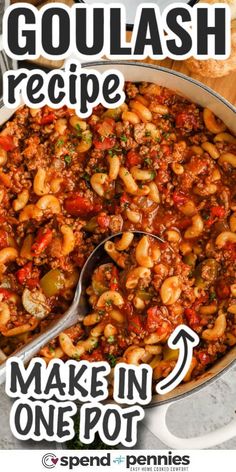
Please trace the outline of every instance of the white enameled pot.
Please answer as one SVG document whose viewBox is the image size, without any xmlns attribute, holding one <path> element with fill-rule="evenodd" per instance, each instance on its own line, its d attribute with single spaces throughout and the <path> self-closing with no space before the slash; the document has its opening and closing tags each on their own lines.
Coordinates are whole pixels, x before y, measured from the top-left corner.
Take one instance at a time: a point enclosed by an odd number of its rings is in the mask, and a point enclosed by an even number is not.
<svg viewBox="0 0 236 472">
<path fill-rule="evenodd" d="M 187 439 L 177 437 L 169 431 L 166 421 L 166 415 L 170 405 L 177 401 L 179 402 L 179 407 L 184 410 L 183 402 L 185 397 L 198 391 L 217 379 L 235 364 L 236 352 L 236 347 L 234 347 L 206 373 L 199 378 L 188 383 L 181 385 L 171 392 L 166 395 L 154 395 L 150 407 L 146 409 L 144 422 L 147 428 L 163 442 L 171 448 L 183 449 L 202 449 L 212 447 L 236 436 L 236 420 L 221 428 L 203 436 Z M 208 87 L 184 75 L 171 70 L 146 64 L 120 61 L 101 61 L 82 65 L 83 67 L 97 69 L 100 73 L 112 69 L 116 69 L 123 73 L 125 80 L 129 81 L 138 82 L 144 81 L 153 82 L 171 89 L 184 96 L 191 101 L 210 109 L 225 122 L 229 129 L 236 134 L 236 111 L 235 107 Z M 13 110 L 9 110 L 4 107 L 0 109 L 0 124 L 3 124 L 13 114 Z"/>
</svg>

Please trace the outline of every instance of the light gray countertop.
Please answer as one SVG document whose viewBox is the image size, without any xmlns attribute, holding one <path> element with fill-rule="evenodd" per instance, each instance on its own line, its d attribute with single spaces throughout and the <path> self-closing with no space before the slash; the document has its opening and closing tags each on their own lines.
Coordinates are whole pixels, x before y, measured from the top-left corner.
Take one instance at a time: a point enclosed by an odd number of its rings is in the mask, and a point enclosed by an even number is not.
<svg viewBox="0 0 236 472">
<path fill-rule="evenodd" d="M 217 381 L 201 390 L 201 391 L 178 402 L 170 407 L 168 414 L 168 424 L 172 432 L 178 436 L 186 437 L 190 437 L 206 433 L 226 424 L 235 417 L 236 403 L 236 365 Z M 9 413 L 11 405 L 11 400 L 6 396 L 3 385 L 0 388 L 0 449 L 55 449 L 55 444 L 43 442 L 38 444 L 32 441 L 20 442 L 13 437 L 10 431 L 9 424 Z M 141 424 L 138 431 L 138 442 L 134 449 L 158 449 L 169 449 L 154 436 L 145 426 Z M 213 449 L 236 449 L 236 437 L 218 446 Z M 155 409 L 152 413 L 155 414 Z"/>
</svg>

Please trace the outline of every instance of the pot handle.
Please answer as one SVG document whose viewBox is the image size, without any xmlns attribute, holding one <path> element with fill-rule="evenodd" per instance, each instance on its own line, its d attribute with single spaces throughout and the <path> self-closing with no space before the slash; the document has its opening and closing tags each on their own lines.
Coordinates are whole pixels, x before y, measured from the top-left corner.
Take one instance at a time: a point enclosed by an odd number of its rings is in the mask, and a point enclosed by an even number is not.
<svg viewBox="0 0 236 472">
<path fill-rule="evenodd" d="M 166 416 L 169 408 L 174 402 L 162 405 L 155 408 L 155 413 L 153 408 L 150 408 L 145 411 L 145 416 L 143 423 L 147 428 L 153 434 L 165 444 L 171 448 L 180 450 L 189 449 L 204 449 L 213 447 L 233 438 L 236 434 L 236 420 L 232 420 L 230 423 L 216 430 L 203 435 L 192 438 L 184 438 L 178 437 L 169 431 L 166 420 Z"/>
</svg>

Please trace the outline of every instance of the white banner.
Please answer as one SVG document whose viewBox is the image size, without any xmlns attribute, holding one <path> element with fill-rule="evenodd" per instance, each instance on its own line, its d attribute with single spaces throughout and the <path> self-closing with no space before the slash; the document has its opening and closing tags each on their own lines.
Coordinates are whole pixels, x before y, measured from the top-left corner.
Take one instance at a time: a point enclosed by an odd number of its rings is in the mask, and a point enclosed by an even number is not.
<svg viewBox="0 0 236 472">
<path fill-rule="evenodd" d="M 103 470 L 112 470 L 142 472 L 194 472 L 214 470 L 214 472 L 232 471 L 232 464 L 236 464 L 236 451 L 230 450 L 211 450 L 185 451 L 131 450 L 83 450 L 79 451 L 63 450 L 48 451 L 30 450 L 1 450 L 0 455 L 1 471 L 24 469 L 24 472 L 45 472 L 51 469 L 58 471 L 80 471 L 84 470 L 94 472 Z"/>
</svg>

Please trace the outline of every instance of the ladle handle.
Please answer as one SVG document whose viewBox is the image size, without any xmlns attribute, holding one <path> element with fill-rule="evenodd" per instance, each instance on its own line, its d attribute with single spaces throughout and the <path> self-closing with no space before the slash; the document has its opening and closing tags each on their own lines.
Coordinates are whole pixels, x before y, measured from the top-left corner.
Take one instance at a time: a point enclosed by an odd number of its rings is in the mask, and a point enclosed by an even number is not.
<svg viewBox="0 0 236 472">
<path fill-rule="evenodd" d="M 18 359 L 22 360 L 24 364 L 27 364 L 33 356 L 34 357 L 38 352 L 41 348 L 58 335 L 64 330 L 68 328 L 75 323 L 74 316 L 73 316 L 76 309 L 76 306 L 73 304 L 61 318 L 60 322 L 56 321 L 48 330 L 40 335 L 36 335 L 36 337 L 26 345 L 25 345 L 14 353 L 12 357 L 16 356 Z M 0 367 L 0 385 L 5 382 L 6 376 L 6 361 Z"/>
</svg>

